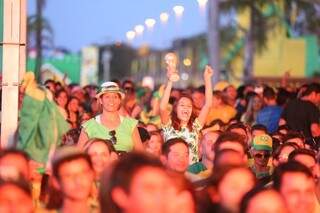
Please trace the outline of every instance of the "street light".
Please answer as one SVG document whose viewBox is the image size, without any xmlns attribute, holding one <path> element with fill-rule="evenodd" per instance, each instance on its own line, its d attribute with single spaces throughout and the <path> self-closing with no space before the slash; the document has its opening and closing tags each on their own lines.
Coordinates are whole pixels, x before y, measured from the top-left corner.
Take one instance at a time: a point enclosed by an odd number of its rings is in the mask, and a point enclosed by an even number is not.
<svg viewBox="0 0 320 213">
<path fill-rule="evenodd" d="M 166 23 L 167 23 L 169 18 L 169 14 L 165 12 L 162 12 L 160 15 L 160 21 L 165 24 Z"/>
<path fill-rule="evenodd" d="M 174 14 L 175 12 L 176 17 L 178 17 L 178 18 L 182 16 L 184 11 L 184 7 L 180 5 L 178 5 L 176 6 L 173 7 Z"/>
<path fill-rule="evenodd" d="M 156 20 L 151 18 L 149 18 L 145 20 L 145 25 L 146 25 L 148 29 L 152 29 L 156 23 Z"/>
<path fill-rule="evenodd" d="M 205 8 L 208 0 L 197 0 L 198 4 L 201 9 Z"/>
<path fill-rule="evenodd" d="M 130 41 L 134 39 L 136 34 L 134 31 L 128 31 L 126 34 L 127 39 Z"/>
<path fill-rule="evenodd" d="M 136 25 L 134 28 L 134 29 L 136 33 L 136 35 L 141 35 L 144 31 L 144 26 L 142 25 Z"/>
<path fill-rule="evenodd" d="M 205 13 L 205 11 L 208 0 L 197 0 L 199 7 L 199 8 L 201 15 L 204 15 Z"/>
</svg>

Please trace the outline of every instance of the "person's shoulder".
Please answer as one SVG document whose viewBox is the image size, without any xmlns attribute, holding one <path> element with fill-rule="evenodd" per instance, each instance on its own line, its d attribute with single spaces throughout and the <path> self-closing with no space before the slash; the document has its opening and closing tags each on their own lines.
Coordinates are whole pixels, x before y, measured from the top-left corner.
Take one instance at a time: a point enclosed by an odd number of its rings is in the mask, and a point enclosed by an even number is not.
<svg viewBox="0 0 320 213">
<path fill-rule="evenodd" d="M 81 125 L 83 128 L 87 128 L 95 125 L 98 124 L 97 119 L 96 121 L 96 117 L 94 117 L 90 119 L 85 122 Z"/>
</svg>

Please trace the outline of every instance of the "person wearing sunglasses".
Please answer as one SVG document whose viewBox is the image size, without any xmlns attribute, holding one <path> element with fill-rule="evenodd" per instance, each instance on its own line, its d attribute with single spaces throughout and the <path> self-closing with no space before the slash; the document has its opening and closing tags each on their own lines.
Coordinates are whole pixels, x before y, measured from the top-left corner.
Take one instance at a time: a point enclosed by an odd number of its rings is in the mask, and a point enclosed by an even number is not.
<svg viewBox="0 0 320 213">
<path fill-rule="evenodd" d="M 119 111 L 121 107 L 122 101 L 124 98 L 124 94 L 116 83 L 112 82 L 106 82 L 101 85 L 100 91 L 97 93 L 96 97 L 102 106 L 102 113 L 82 124 L 82 128 L 78 142 L 78 146 L 82 148 L 88 139 L 95 138 L 106 139 L 111 140 L 115 149 L 118 153 L 143 150 L 143 146 L 141 141 L 137 127 L 138 120 L 121 115 Z"/>
<path fill-rule="evenodd" d="M 255 174 L 258 180 L 264 180 L 269 181 L 267 180 L 271 175 L 271 166 L 269 166 L 269 160 L 271 156 L 272 150 L 272 139 L 269 135 L 265 134 L 263 134 L 257 136 L 253 138 L 252 145 L 250 151 L 250 153 L 253 159 L 253 166 L 252 164 L 251 169 Z"/>
</svg>

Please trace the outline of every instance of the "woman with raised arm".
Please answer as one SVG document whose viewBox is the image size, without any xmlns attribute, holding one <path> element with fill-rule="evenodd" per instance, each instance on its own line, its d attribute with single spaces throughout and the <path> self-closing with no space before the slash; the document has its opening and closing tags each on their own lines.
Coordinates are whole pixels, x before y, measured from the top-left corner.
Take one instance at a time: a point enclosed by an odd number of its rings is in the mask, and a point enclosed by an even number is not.
<svg viewBox="0 0 320 213">
<path fill-rule="evenodd" d="M 98 138 L 111 140 L 117 152 L 129 152 L 133 150 L 137 151 L 141 151 L 143 147 L 139 134 L 137 127 L 138 121 L 134 119 L 129 117 L 125 117 L 120 115 L 119 110 L 121 106 L 121 102 L 124 96 L 124 95 L 117 84 L 113 82 L 106 82 L 101 85 L 100 91 L 96 96 L 99 102 L 102 106 L 102 113 L 82 124 L 82 128 L 78 142 L 78 146 L 82 148 L 87 140 L 93 138 Z"/>
<path fill-rule="evenodd" d="M 167 68 L 167 73 L 168 81 L 162 98 L 160 104 L 160 114 L 162 126 L 163 133 L 165 141 L 170 139 L 179 137 L 184 139 L 189 145 L 189 164 L 194 163 L 199 161 L 198 146 L 199 135 L 200 131 L 205 123 L 206 119 L 212 103 L 212 86 L 211 79 L 213 74 L 213 70 L 210 66 L 206 66 L 204 71 L 205 93 L 205 104 L 201 110 L 198 117 L 195 116 L 193 110 L 193 105 L 191 97 L 187 95 L 183 94 L 175 103 L 171 115 L 168 109 L 168 104 L 173 83 L 176 79 L 175 67 L 169 65 Z"/>
</svg>

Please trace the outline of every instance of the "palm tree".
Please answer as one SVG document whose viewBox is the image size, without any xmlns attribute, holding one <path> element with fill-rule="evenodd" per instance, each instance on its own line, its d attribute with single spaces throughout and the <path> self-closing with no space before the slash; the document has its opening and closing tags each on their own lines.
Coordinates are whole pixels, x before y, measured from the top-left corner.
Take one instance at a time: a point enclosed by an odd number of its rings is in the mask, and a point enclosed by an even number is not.
<svg viewBox="0 0 320 213">
<path fill-rule="evenodd" d="M 35 48 L 37 54 L 35 73 L 37 80 L 40 80 L 40 74 L 43 56 L 43 51 L 44 47 L 52 47 L 53 45 L 53 30 L 48 20 L 43 17 L 43 10 L 46 3 L 46 0 L 37 0 L 36 3 L 36 14 L 28 17 L 28 38 L 29 48 Z"/>
</svg>

